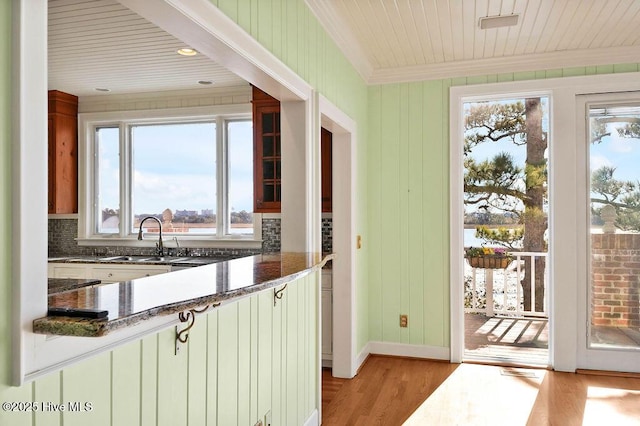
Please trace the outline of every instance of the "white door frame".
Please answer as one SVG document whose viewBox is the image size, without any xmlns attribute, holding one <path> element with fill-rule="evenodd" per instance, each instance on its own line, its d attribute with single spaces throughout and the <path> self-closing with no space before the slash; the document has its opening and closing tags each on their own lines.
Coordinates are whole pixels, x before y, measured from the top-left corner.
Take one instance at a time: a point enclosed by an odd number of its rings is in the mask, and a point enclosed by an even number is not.
<svg viewBox="0 0 640 426">
<path fill-rule="evenodd" d="M 550 364 L 555 370 L 574 372 L 577 367 L 579 320 L 578 307 L 581 296 L 578 284 L 580 263 L 576 249 L 581 241 L 576 219 L 579 214 L 576 176 L 581 173 L 576 162 L 578 142 L 576 132 L 576 96 L 584 94 L 640 90 L 640 72 L 547 79 L 452 87 L 450 93 L 450 208 L 451 213 L 450 236 L 450 295 L 451 329 L 450 356 L 452 362 L 462 362 L 464 347 L 464 287 L 455 283 L 463 283 L 462 260 L 463 247 L 462 166 L 462 133 L 463 115 L 461 106 L 463 99 L 501 97 L 534 93 L 547 93 L 550 97 L 550 128 L 552 133 L 550 139 L 549 190 L 550 203 L 549 224 L 550 240 L 549 261 L 551 290 L 549 300 L 550 323 L 549 338 Z"/>
<path fill-rule="evenodd" d="M 463 183 L 464 170 L 463 166 L 464 114 L 462 105 L 467 102 L 497 100 L 532 97 L 548 97 L 550 105 L 550 117 L 552 108 L 551 92 L 541 87 L 524 87 L 512 84 L 493 84 L 455 87 L 451 88 L 450 113 L 450 163 L 451 173 L 450 204 L 451 214 L 450 237 L 451 244 L 450 261 L 451 333 L 451 362 L 462 363 L 464 351 L 464 286 L 453 283 L 464 283 L 463 232 L 464 228 Z M 552 327 L 553 298 L 545 295 L 549 303 L 549 323 Z M 549 274 L 547 293 L 553 293 L 553 277 Z M 553 150 L 554 129 L 551 125 L 550 132 L 550 142 L 549 150 Z M 552 248 L 550 243 L 547 267 L 552 268 Z M 550 224 L 553 213 L 550 212 Z M 551 172 L 549 180 L 551 188 L 551 176 Z"/>
<path fill-rule="evenodd" d="M 332 195 L 332 246 L 337 258 L 333 261 L 332 278 L 333 310 L 332 332 L 333 342 L 332 373 L 334 377 L 351 378 L 356 375 L 358 367 L 356 347 L 356 323 L 355 306 L 356 298 L 354 282 L 356 274 L 355 270 L 356 244 L 355 201 L 357 169 L 356 157 L 357 126 L 355 122 L 324 97 L 319 96 L 319 110 L 321 126 L 332 132 L 332 164 L 333 168 L 332 177 L 334 183 Z M 351 327 L 344 326 L 351 323 Z"/>
</svg>

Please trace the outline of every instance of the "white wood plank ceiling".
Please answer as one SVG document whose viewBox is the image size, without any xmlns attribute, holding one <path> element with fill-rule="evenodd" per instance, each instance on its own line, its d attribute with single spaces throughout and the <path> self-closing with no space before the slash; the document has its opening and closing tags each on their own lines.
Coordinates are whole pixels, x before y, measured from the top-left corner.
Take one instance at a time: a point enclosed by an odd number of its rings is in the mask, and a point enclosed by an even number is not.
<svg viewBox="0 0 640 426">
<path fill-rule="evenodd" d="M 485 74 L 631 62 L 640 62 L 640 1 L 636 0 L 305 0 L 321 23 L 368 83 L 378 83 Z M 519 14 L 518 24 L 514 26 L 483 30 L 479 28 L 478 22 L 480 17 Z"/>
<path fill-rule="evenodd" d="M 110 90 L 109 94 L 117 94 L 199 89 L 211 87 L 247 86 L 246 82 L 201 54 L 191 57 L 180 56 L 175 51 L 186 46 L 182 42 L 123 6 L 115 0 L 48 0 L 48 87 L 81 96 L 101 94 L 95 88 L 105 88 Z M 214 86 L 202 86 L 198 81 L 213 81 Z"/>
</svg>

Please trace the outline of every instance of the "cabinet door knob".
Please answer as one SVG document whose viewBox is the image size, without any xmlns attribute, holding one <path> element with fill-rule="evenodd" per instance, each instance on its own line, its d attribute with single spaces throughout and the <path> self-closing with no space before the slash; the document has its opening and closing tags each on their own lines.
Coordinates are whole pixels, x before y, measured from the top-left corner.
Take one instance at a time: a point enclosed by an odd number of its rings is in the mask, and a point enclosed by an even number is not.
<svg viewBox="0 0 640 426">
<path fill-rule="evenodd" d="M 112 273 L 108 273 L 108 277 L 112 277 L 114 275 Z"/>
</svg>

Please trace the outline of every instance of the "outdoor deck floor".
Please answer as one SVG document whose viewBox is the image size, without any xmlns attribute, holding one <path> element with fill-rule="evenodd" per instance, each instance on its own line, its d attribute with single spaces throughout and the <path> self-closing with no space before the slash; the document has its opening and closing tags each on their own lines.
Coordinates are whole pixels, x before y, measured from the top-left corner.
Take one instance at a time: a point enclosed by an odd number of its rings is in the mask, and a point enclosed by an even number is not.
<svg viewBox="0 0 640 426">
<path fill-rule="evenodd" d="M 548 320 L 540 318 L 489 317 L 479 314 L 465 313 L 465 347 L 464 356 L 465 360 L 478 361 L 490 363 L 508 363 L 548 367 Z M 591 328 L 592 336 L 591 343 L 597 348 L 616 348 L 620 349 L 640 347 L 640 330 L 631 328 L 603 327 L 603 326 Z"/>
<path fill-rule="evenodd" d="M 548 348 L 548 320 L 541 318 L 524 318 L 488 317 L 481 314 L 474 314 L 466 313 L 465 318 L 465 344 L 464 359 L 469 360 L 503 363 L 508 363 L 546 367 L 549 363 Z"/>
</svg>

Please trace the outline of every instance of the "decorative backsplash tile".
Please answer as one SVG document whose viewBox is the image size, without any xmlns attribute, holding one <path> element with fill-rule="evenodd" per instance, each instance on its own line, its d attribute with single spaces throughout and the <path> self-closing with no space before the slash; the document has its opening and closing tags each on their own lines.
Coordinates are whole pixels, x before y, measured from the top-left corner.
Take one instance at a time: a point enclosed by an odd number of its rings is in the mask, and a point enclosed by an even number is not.
<svg viewBox="0 0 640 426">
<path fill-rule="evenodd" d="M 262 228 L 263 250 L 265 252 L 277 252 L 281 250 L 281 219 L 277 218 L 269 219 L 262 219 Z"/>
<path fill-rule="evenodd" d="M 88 256 L 98 255 L 102 256 L 129 255 L 137 255 L 150 256 L 155 255 L 153 247 L 94 246 L 79 246 L 75 239 L 78 234 L 77 219 L 48 219 L 48 250 L 49 256 L 71 255 Z M 263 219 L 262 226 L 262 235 L 263 243 L 262 250 L 250 249 L 202 248 L 190 248 L 188 254 L 198 256 L 232 256 L 258 254 L 262 252 L 278 252 L 281 248 L 281 219 Z M 322 252 L 332 252 L 332 218 L 322 218 Z M 182 248 L 178 254 L 185 255 L 187 249 Z"/>
<path fill-rule="evenodd" d="M 326 253 L 332 252 L 332 218 L 322 218 L 322 251 Z"/>
</svg>

